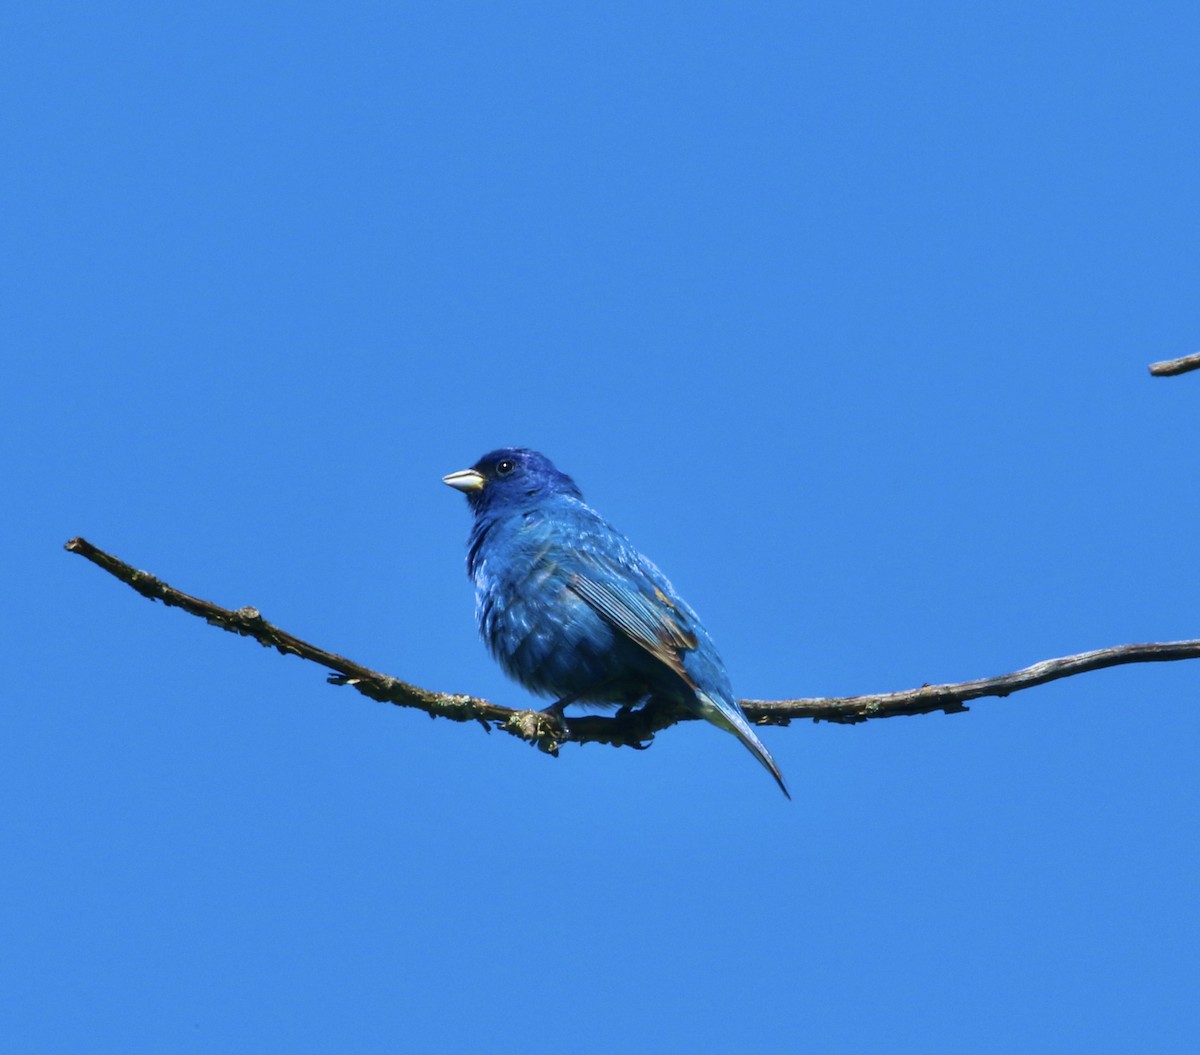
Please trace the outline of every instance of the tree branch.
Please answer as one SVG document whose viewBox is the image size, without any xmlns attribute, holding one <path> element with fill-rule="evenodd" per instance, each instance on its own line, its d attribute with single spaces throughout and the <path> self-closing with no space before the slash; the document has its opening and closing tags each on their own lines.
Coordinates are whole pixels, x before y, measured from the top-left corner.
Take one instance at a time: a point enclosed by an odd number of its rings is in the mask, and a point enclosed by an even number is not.
<svg viewBox="0 0 1200 1055">
<path fill-rule="evenodd" d="M 334 672 L 328 679 L 332 684 L 349 685 L 371 698 L 461 722 L 478 721 L 488 732 L 494 727 L 537 745 L 542 750 L 555 755 L 563 742 L 593 742 L 643 748 L 658 731 L 695 716 L 679 708 L 653 704 L 637 708 L 622 708 L 613 715 L 588 715 L 570 718 L 565 729 L 555 716 L 536 710 L 508 708 L 466 695 L 433 692 L 380 673 L 298 639 L 264 620 L 256 608 L 227 609 L 184 593 L 106 553 L 79 537 L 66 542 L 67 551 L 79 554 L 146 597 L 189 612 L 222 629 L 255 639 L 261 645 L 317 663 Z M 788 725 L 794 718 L 853 724 L 872 719 L 937 712 L 952 713 L 967 711 L 966 701 L 988 696 L 1001 696 L 1059 679 L 1116 665 L 1200 658 L 1200 640 L 1125 645 L 1045 661 L 1007 675 L 954 684 L 930 685 L 901 692 L 855 696 L 740 701 L 750 722 L 762 725 Z"/>
<path fill-rule="evenodd" d="M 1176 359 L 1152 363 L 1149 367 L 1150 374 L 1154 376 L 1172 376 L 1195 370 L 1200 368 L 1200 352 Z"/>
</svg>

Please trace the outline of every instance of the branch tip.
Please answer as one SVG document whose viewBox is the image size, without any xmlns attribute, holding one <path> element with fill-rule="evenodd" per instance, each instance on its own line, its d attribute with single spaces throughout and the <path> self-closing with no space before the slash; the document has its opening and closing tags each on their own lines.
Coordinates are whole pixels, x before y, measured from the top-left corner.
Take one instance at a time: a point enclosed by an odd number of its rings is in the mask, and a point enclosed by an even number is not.
<svg viewBox="0 0 1200 1055">
<path fill-rule="evenodd" d="M 1152 376 L 1174 376 L 1194 370 L 1200 369 L 1200 352 L 1175 359 L 1156 362 L 1149 365 L 1149 371 Z"/>
</svg>

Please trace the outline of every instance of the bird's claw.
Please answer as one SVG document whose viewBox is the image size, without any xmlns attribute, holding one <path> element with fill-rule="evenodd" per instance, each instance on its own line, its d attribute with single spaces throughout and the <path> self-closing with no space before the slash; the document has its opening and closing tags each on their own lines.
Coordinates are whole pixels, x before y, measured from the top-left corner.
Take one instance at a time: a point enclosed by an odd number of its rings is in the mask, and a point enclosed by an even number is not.
<svg viewBox="0 0 1200 1055">
<path fill-rule="evenodd" d="M 540 713 L 549 719 L 555 730 L 557 738 L 561 743 L 573 739 L 569 724 L 564 713 L 565 701 L 559 701 L 543 709 Z"/>
<path fill-rule="evenodd" d="M 652 702 L 648 701 L 639 705 L 628 704 L 621 706 L 614 716 L 613 721 L 620 723 L 631 723 L 636 721 L 648 708 L 653 706 Z M 631 747 L 636 750 L 643 751 L 648 749 L 653 741 L 653 732 L 644 738 L 638 736 L 622 741 L 624 745 Z"/>
</svg>

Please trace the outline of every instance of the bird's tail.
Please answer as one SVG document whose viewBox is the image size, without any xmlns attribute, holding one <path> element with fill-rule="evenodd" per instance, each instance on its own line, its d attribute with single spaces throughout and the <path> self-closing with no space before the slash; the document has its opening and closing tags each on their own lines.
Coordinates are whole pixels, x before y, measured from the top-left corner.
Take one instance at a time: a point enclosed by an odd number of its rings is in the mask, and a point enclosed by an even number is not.
<svg viewBox="0 0 1200 1055">
<path fill-rule="evenodd" d="M 771 774 L 786 797 L 791 800 L 790 794 L 780 771 L 766 747 L 760 740 L 737 703 L 731 700 L 725 700 L 697 691 L 700 712 L 705 719 L 734 734 Z"/>
</svg>

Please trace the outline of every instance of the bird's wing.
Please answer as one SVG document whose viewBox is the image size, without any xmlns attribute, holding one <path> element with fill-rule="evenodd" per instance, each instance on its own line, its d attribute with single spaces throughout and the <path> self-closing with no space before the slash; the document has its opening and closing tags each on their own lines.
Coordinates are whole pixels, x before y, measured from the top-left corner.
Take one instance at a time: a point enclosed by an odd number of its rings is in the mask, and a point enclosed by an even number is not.
<svg viewBox="0 0 1200 1055">
<path fill-rule="evenodd" d="M 640 568 L 589 550 L 577 551 L 575 565 L 568 580 L 568 587 L 597 612 L 602 618 L 677 674 L 691 688 L 696 689 L 696 683 L 684 668 L 680 652 L 697 648 L 697 636 L 687 625 L 687 617 L 681 613 L 669 593 L 658 585 Z"/>
</svg>

